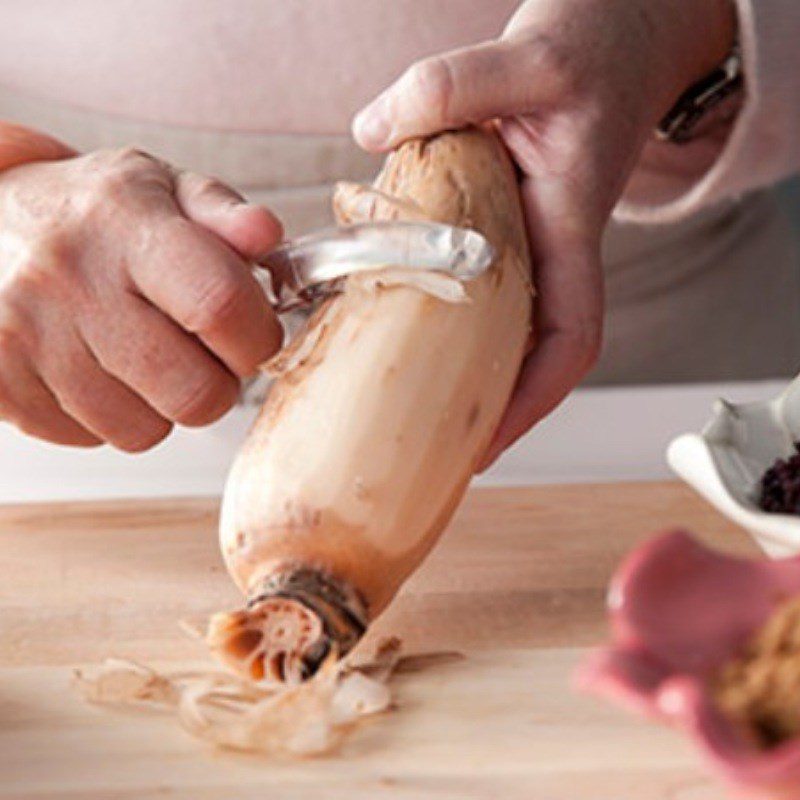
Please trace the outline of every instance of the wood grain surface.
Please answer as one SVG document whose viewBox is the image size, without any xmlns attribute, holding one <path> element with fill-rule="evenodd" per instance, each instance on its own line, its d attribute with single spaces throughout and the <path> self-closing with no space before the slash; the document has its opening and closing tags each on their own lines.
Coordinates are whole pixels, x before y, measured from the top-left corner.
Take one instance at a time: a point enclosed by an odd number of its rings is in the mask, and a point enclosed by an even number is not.
<svg viewBox="0 0 800 800">
<path fill-rule="evenodd" d="M 630 718 L 592 698 L 571 693 L 569 674 L 586 648 L 604 640 L 604 589 L 616 563 L 631 547 L 666 526 L 685 525 L 718 548 L 755 555 L 747 538 L 685 488 L 675 483 L 633 483 L 472 490 L 437 549 L 372 630 L 365 646 L 386 633 L 401 635 L 408 651 L 458 649 L 467 656 L 463 661 L 397 679 L 398 710 L 364 724 L 336 756 L 314 761 L 274 761 L 215 751 L 187 736 L 169 716 L 110 711 L 89 707 L 69 688 L 72 669 L 114 655 L 167 666 L 206 660 L 202 645 L 184 636 L 176 622 L 237 605 L 241 600 L 221 564 L 216 542 L 217 500 L 175 500 L 0 506 L 0 796 L 5 800 L 149 800 L 153 798 L 316 800 L 405 798 L 568 800 L 712 800 L 722 793 L 702 772 L 691 749 L 677 734 Z"/>
</svg>

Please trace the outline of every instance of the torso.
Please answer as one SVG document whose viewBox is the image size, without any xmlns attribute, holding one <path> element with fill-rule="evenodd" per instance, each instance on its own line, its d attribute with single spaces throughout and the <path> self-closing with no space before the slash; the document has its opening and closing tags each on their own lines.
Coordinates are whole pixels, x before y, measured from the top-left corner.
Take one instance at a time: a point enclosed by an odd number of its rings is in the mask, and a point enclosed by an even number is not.
<svg viewBox="0 0 800 800">
<path fill-rule="evenodd" d="M 355 110 L 417 58 L 498 35 L 519 0 L 339 0 L 84 0 L 29 2 L 14 0 L 0 4 L 0 84 L 8 88 L 80 107 L 155 122 L 211 128 L 271 132 L 344 133 Z"/>
</svg>

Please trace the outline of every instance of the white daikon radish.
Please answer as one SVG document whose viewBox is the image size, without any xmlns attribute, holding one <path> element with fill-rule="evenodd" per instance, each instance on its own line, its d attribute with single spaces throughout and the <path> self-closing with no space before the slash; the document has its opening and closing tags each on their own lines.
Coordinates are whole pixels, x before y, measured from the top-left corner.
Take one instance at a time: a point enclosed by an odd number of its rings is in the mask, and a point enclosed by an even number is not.
<svg viewBox="0 0 800 800">
<path fill-rule="evenodd" d="M 498 259 L 483 276 L 464 285 L 466 292 L 427 291 L 425 284 L 399 280 L 396 273 L 384 284 L 373 275 L 350 276 L 341 294 L 323 303 L 280 359 L 279 375 L 232 469 L 225 489 L 221 518 L 221 547 L 230 573 L 247 598 L 247 610 L 214 615 L 207 637 L 211 648 L 230 666 L 254 679 L 300 680 L 312 674 L 331 651 L 346 654 L 427 554 L 447 524 L 495 430 L 512 391 L 530 331 L 531 301 L 530 268 L 516 179 L 509 158 L 493 132 L 471 129 L 406 143 L 389 157 L 372 190 L 343 183 L 333 201 L 340 221 L 427 219 L 476 229 L 497 248 Z"/>
</svg>

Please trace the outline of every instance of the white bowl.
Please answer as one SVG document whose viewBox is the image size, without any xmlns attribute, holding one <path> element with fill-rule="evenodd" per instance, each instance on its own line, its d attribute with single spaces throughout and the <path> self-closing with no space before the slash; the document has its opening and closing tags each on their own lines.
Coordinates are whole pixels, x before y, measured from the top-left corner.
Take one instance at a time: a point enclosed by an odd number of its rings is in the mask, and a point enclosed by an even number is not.
<svg viewBox="0 0 800 800">
<path fill-rule="evenodd" d="M 778 457 L 786 457 L 794 452 L 794 442 L 800 441 L 800 377 L 794 380 L 782 393 L 772 400 L 735 405 L 721 399 L 715 404 L 713 417 L 699 434 L 685 434 L 672 441 L 667 450 L 667 460 L 672 470 L 729 518 L 749 531 L 765 552 L 774 558 L 800 554 L 800 516 L 764 512 L 757 507 L 757 499 L 761 477 Z"/>
</svg>

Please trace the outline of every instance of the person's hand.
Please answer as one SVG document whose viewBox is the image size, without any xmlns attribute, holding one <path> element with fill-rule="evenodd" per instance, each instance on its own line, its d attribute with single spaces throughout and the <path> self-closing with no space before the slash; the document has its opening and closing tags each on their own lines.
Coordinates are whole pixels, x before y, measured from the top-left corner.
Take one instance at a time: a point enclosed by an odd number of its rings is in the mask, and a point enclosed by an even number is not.
<svg viewBox="0 0 800 800">
<path fill-rule="evenodd" d="M 525 210 L 538 295 L 535 313 L 536 341 L 523 366 L 516 390 L 482 466 L 486 466 L 564 398 L 594 363 L 601 347 L 603 308 L 599 239 L 642 149 L 656 125 L 684 89 L 719 65 L 733 45 L 735 21 L 731 0 L 528 0 L 521 6 L 500 39 L 419 61 L 356 117 L 352 128 L 357 141 L 368 150 L 387 150 L 405 139 L 497 118 L 499 130 L 521 172 L 521 193 Z"/>
<path fill-rule="evenodd" d="M 280 223 L 265 209 L 247 204 L 227 186 L 196 174 L 178 172 L 148 155 L 128 149 L 18 166 L 0 173 L 0 418 L 37 437 L 61 444 L 92 446 L 105 441 L 125 451 L 143 451 L 164 439 L 174 423 L 199 426 L 219 418 L 237 400 L 239 377 L 249 375 L 281 345 L 282 330 L 249 266 L 273 247 L 282 235 Z"/>
</svg>

